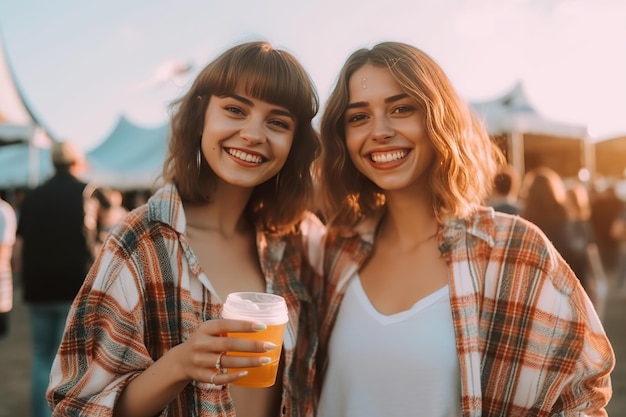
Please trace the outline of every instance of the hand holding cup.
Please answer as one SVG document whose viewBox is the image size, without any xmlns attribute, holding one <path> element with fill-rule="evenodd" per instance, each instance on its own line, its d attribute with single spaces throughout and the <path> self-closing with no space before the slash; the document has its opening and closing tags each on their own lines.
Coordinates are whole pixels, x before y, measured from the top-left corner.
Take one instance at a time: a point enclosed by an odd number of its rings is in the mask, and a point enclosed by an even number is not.
<svg viewBox="0 0 626 417">
<path fill-rule="evenodd" d="M 211 383 L 217 385 L 223 385 L 233 383 L 248 374 L 250 370 L 267 365 L 271 360 L 268 351 L 276 350 L 277 346 L 263 339 L 245 338 L 239 335 L 253 335 L 266 330 L 266 325 L 252 321 L 227 319 L 216 319 L 203 322 L 187 341 L 176 347 L 185 379 L 189 379 L 204 383 Z M 229 334 L 238 335 L 233 337 Z"/>
<path fill-rule="evenodd" d="M 279 295 L 256 292 L 240 292 L 229 294 L 223 308 L 222 316 L 225 318 L 246 320 L 265 325 L 266 329 L 252 333 L 248 332 L 229 331 L 227 336 L 246 339 L 251 342 L 255 341 L 262 342 L 265 347 L 276 346 L 261 353 L 249 351 L 227 351 L 227 356 L 261 360 L 266 364 L 261 367 L 256 366 L 247 368 L 248 374 L 234 381 L 233 384 L 246 387 L 268 387 L 274 385 L 279 365 L 285 326 L 288 321 L 288 311 L 284 298 Z M 242 369 L 231 369 L 227 367 L 229 372 L 240 372 Z M 270 357 L 269 363 L 264 359 Z"/>
</svg>

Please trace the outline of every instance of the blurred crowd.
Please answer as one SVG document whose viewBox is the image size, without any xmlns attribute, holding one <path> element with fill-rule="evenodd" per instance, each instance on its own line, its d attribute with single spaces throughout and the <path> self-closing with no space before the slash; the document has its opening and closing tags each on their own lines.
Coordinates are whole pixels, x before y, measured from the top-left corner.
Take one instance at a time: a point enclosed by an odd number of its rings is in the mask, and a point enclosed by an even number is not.
<svg viewBox="0 0 626 417">
<path fill-rule="evenodd" d="M 607 273 L 614 272 L 617 277 L 617 290 L 621 296 L 626 296 L 626 203 L 618 192 L 618 183 L 612 183 L 603 179 L 588 183 L 575 178 L 564 178 L 551 168 L 544 166 L 535 167 L 522 175 L 511 166 L 505 166 L 494 180 L 493 194 L 487 203 L 496 210 L 526 218 L 539 227 L 552 242 L 573 270 L 593 302 L 600 317 L 604 317 L 608 287 Z"/>
</svg>

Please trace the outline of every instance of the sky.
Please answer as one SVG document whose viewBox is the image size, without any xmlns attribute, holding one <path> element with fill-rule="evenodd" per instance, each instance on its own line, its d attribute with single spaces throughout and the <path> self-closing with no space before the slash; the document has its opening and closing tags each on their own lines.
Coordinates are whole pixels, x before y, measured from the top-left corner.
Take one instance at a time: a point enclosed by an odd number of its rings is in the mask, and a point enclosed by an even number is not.
<svg viewBox="0 0 626 417">
<path fill-rule="evenodd" d="M 194 77 L 213 57 L 238 42 L 263 39 L 291 52 L 304 64 L 317 86 L 322 105 L 331 90 L 340 67 L 352 51 L 387 40 L 407 42 L 430 54 L 448 75 L 460 94 L 470 102 L 487 101 L 507 93 L 517 82 L 522 82 L 529 100 L 539 113 L 555 121 L 587 126 L 592 141 L 626 135 L 626 0 L 392 0 L 242 0 L 231 2 L 208 0 L 0 0 L 0 37 L 19 86 L 32 110 L 56 138 L 72 140 L 88 151 L 108 137 L 121 115 L 144 127 L 158 127 L 168 122 L 168 104 L 186 91 Z"/>
</svg>

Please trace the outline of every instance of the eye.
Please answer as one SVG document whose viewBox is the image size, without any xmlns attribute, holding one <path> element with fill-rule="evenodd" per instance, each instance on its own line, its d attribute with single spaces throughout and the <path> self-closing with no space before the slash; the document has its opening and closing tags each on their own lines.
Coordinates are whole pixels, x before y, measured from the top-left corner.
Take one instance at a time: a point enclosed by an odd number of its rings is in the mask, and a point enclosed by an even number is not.
<svg viewBox="0 0 626 417">
<path fill-rule="evenodd" d="M 224 109 L 228 112 L 230 112 L 237 115 L 241 115 L 245 114 L 244 111 L 240 108 L 236 106 L 225 106 Z"/>
<path fill-rule="evenodd" d="M 279 119 L 272 119 L 274 120 L 270 120 L 269 123 L 274 126 L 278 127 L 285 130 L 290 130 L 291 128 L 291 124 L 288 123 L 283 120 Z"/>
<path fill-rule="evenodd" d="M 346 122 L 349 123 L 354 123 L 362 121 L 368 118 L 368 117 L 366 114 L 362 113 L 355 113 L 357 114 L 347 115 L 346 118 Z"/>
<path fill-rule="evenodd" d="M 408 105 L 400 105 L 396 107 L 395 107 L 392 112 L 394 114 L 398 114 L 407 113 L 411 112 L 415 110 L 415 107 Z"/>
</svg>

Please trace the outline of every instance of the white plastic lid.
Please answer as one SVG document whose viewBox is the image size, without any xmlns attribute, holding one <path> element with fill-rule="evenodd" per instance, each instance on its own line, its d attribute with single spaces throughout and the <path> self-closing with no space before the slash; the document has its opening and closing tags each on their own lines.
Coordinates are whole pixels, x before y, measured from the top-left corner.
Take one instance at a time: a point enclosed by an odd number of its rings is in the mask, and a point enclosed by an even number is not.
<svg viewBox="0 0 626 417">
<path fill-rule="evenodd" d="M 223 306 L 222 318 L 248 320 L 269 325 L 285 324 L 288 320 L 288 311 L 284 298 L 278 295 L 258 292 L 239 292 L 229 294 Z"/>
</svg>

